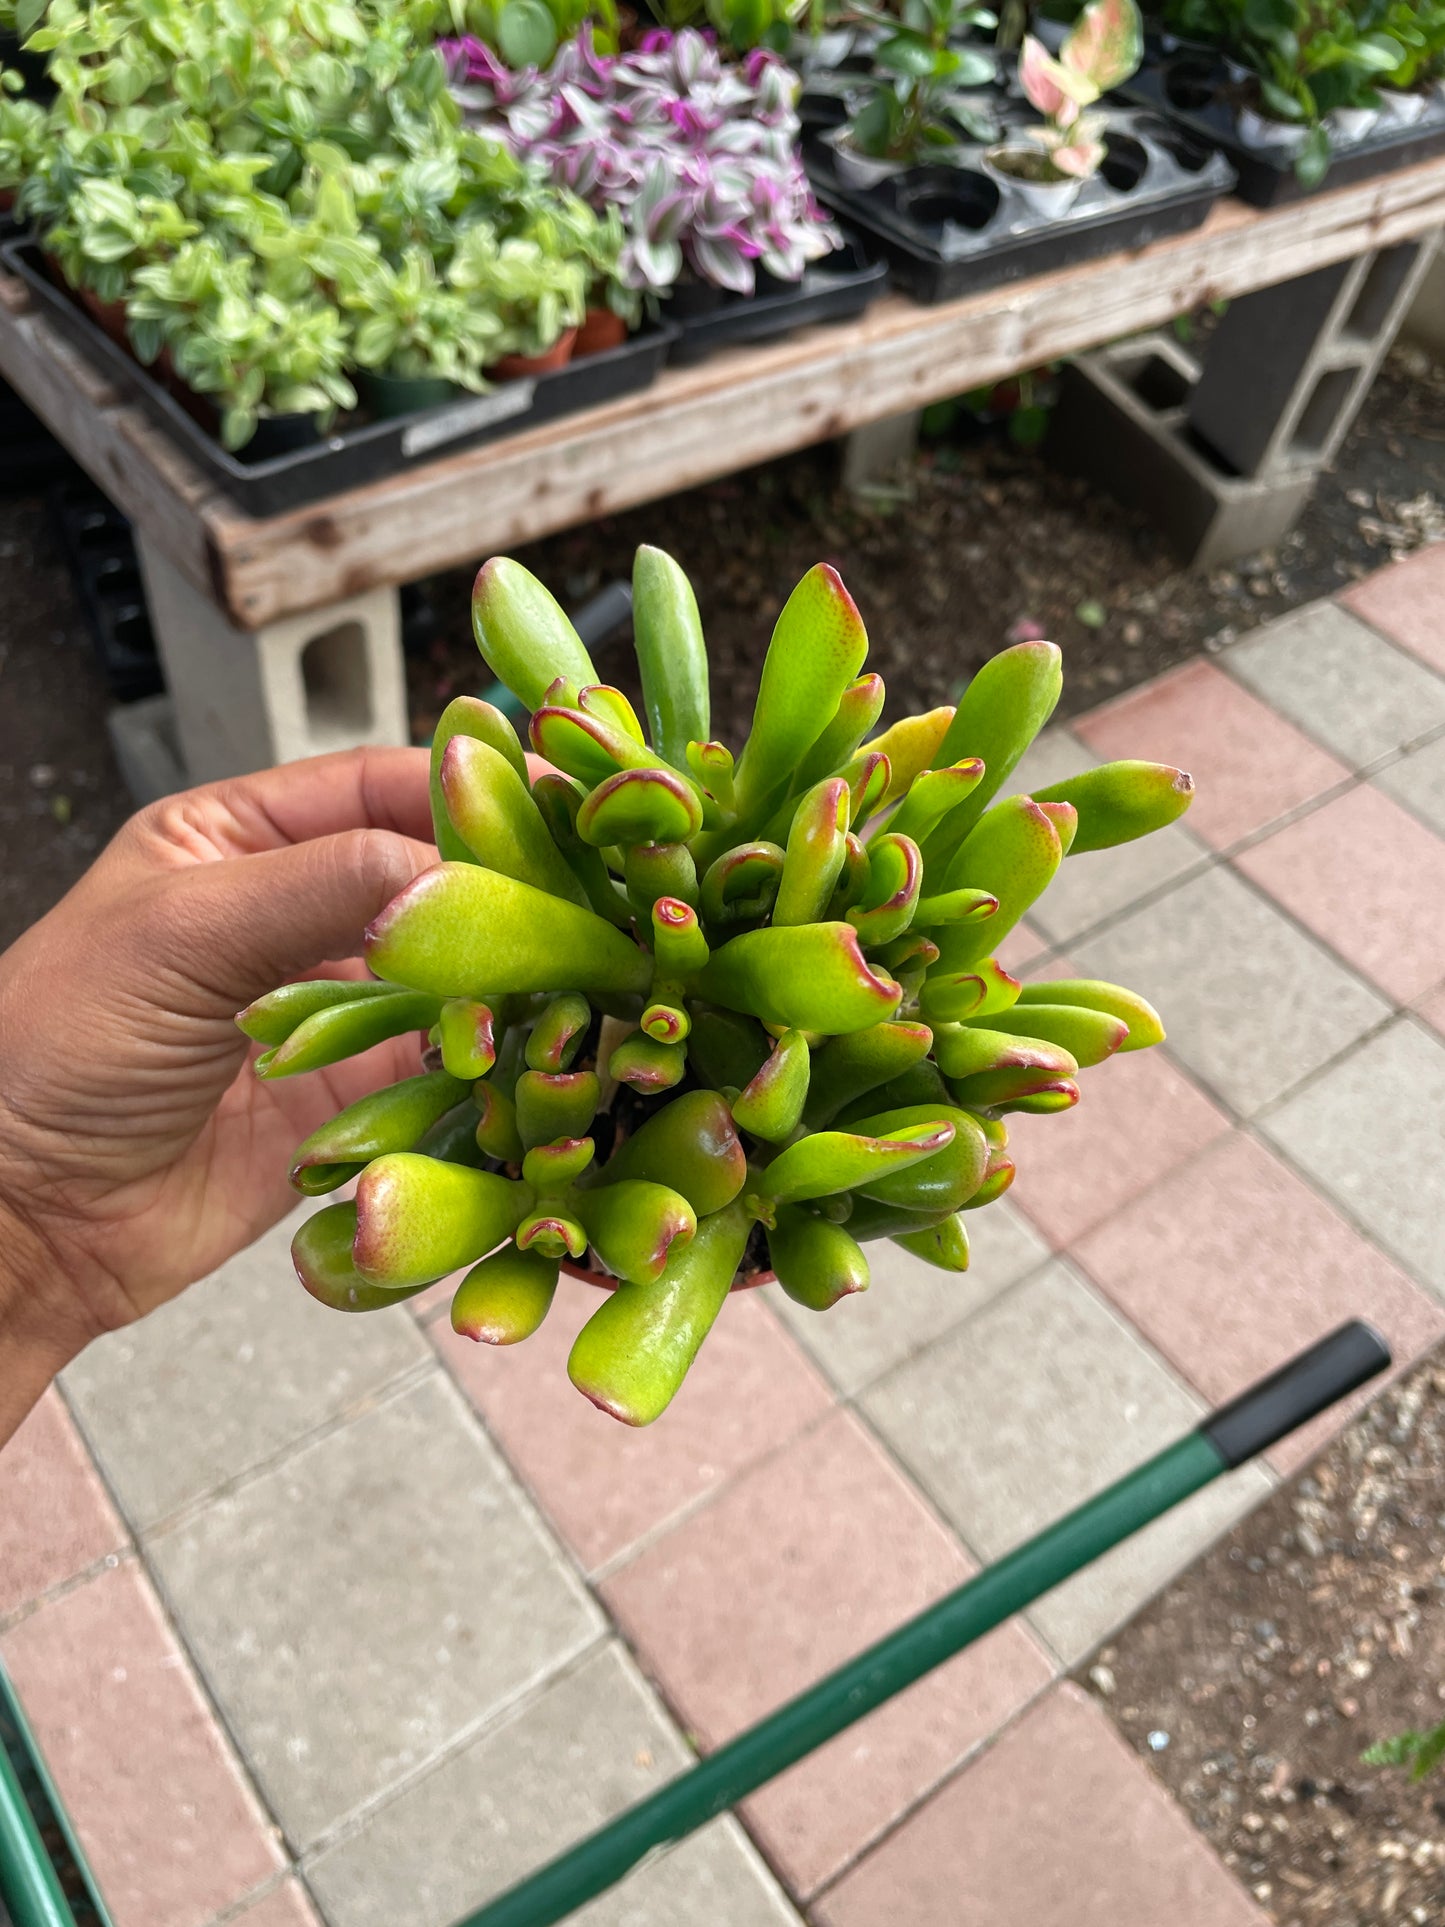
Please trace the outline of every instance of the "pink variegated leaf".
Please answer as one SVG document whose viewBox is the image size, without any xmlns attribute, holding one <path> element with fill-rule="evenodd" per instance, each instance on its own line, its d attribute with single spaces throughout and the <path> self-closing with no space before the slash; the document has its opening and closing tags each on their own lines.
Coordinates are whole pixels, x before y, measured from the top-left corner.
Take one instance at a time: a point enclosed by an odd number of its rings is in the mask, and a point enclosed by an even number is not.
<svg viewBox="0 0 1445 1927">
<path fill-rule="evenodd" d="M 1067 70 L 1086 79 L 1093 86 L 1095 98 L 1126 80 L 1139 67 L 1143 49 L 1142 21 L 1135 0 L 1095 0 L 1083 11 L 1061 50 L 1061 63 Z"/>
<path fill-rule="evenodd" d="M 1027 98 L 1039 112 L 1065 126 L 1072 123 L 1082 106 L 1090 103 L 1096 96 L 1085 79 L 1054 61 L 1040 42 L 1032 36 L 1025 36 L 1019 58 L 1019 80 Z"/>
<path fill-rule="evenodd" d="M 1074 139 L 1067 144 L 1050 148 L 1050 159 L 1059 172 L 1075 178 L 1086 179 L 1096 173 L 1105 156 L 1105 148 L 1101 141 Z"/>
</svg>

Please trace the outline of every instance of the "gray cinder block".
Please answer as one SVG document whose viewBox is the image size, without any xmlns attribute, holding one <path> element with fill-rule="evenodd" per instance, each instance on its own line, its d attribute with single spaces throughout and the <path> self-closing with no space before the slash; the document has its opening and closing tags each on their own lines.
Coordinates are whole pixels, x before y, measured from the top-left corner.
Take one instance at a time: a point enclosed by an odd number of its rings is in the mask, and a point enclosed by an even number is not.
<svg viewBox="0 0 1445 1927">
<path fill-rule="evenodd" d="M 1120 500 L 1155 519 L 1184 562 L 1205 568 L 1276 546 L 1301 514 L 1313 487 L 1314 469 L 1263 479 L 1233 475 L 1189 432 L 1188 402 L 1200 375 L 1197 362 L 1171 336 L 1160 333 L 1141 337 L 1081 357 L 1067 368 L 1048 446 L 1064 466 L 1089 477 Z"/>
</svg>

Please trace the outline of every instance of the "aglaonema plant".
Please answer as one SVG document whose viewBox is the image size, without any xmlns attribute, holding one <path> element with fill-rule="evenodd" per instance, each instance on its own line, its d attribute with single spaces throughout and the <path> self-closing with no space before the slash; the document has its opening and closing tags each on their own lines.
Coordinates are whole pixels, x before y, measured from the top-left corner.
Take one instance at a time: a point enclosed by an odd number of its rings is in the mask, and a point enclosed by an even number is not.
<svg viewBox="0 0 1445 1927">
<path fill-rule="evenodd" d="M 524 1339 L 545 1319 L 564 1263 L 611 1287 L 575 1340 L 568 1373 L 588 1399 L 632 1425 L 655 1420 L 674 1395 L 732 1288 L 774 1274 L 786 1294 L 820 1312 L 869 1285 L 868 1245 L 884 1237 L 948 1272 L 968 1267 L 968 1214 L 1001 1196 L 1013 1178 L 1007 1117 L 1072 1108 L 1081 1071 L 1163 1037 L 1157 1013 L 1132 992 L 1093 980 L 1022 983 L 998 961 L 997 949 L 1067 858 L 1130 840 L 1176 819 L 1191 801 L 1191 779 L 1168 766 L 1118 761 L 1027 795 L 1006 793 L 1011 772 L 1059 699 L 1062 656 L 1050 642 L 1023 642 L 986 662 L 957 703 L 878 728 L 885 686 L 865 668 L 865 626 L 836 571 L 820 564 L 795 587 L 773 629 L 749 736 L 738 755 L 711 735 L 705 642 L 691 585 L 666 553 L 644 546 L 635 557 L 634 618 L 644 714 L 598 677 L 578 636 L 547 589 L 515 561 L 494 558 L 479 573 L 472 607 L 481 655 L 528 709 L 534 764 L 497 708 L 459 696 L 439 720 L 430 765 L 438 864 L 407 885 L 366 931 L 367 981 L 300 981 L 266 995 L 239 1015 L 264 1079 L 302 1073 L 407 1032 L 427 1033 L 418 1073 L 351 1106 L 300 1144 L 290 1171 L 297 1190 L 314 1196 L 356 1180 L 354 1200 L 323 1207 L 297 1233 L 293 1257 L 305 1288 L 329 1306 L 356 1312 L 393 1304 L 462 1269 L 450 1316 L 457 1332 L 497 1345 Z"/>
</svg>

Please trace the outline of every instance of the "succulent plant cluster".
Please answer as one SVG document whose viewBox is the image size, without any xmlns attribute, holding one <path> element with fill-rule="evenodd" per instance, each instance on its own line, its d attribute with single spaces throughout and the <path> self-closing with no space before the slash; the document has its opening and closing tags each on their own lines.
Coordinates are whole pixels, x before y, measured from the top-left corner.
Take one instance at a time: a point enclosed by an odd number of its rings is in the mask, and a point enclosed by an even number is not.
<svg viewBox="0 0 1445 1927">
<path fill-rule="evenodd" d="M 499 709 L 461 696 L 444 711 L 432 749 L 432 799 L 440 862 L 403 889 L 366 931 L 367 981 L 298 981 L 239 1014 L 263 1078 L 305 1072 L 409 1031 L 429 1033 L 421 1072 L 354 1104 L 299 1146 L 290 1176 L 309 1195 L 357 1181 L 354 1201 L 324 1207 L 297 1234 L 293 1256 L 306 1289 L 343 1311 L 387 1306 L 467 1266 L 451 1306 L 456 1331 L 498 1345 L 526 1338 L 545 1318 L 564 1262 L 612 1286 L 575 1341 L 568 1372 L 588 1398 L 629 1424 L 650 1423 L 670 1401 L 732 1287 L 771 1273 L 799 1303 L 822 1311 L 869 1285 L 868 1242 L 885 1236 L 945 1271 L 968 1266 L 967 1213 L 999 1197 L 1014 1177 L 1006 1117 L 1070 1109 L 1082 1070 L 1162 1038 L 1158 1016 L 1138 995 L 1092 980 L 1021 983 L 997 961 L 997 947 L 1068 857 L 1131 839 L 1175 819 L 1191 801 L 1191 779 L 1168 766 L 1118 761 L 1029 795 L 1004 795 L 1009 775 L 1060 696 L 1061 654 L 1047 641 L 1015 645 L 985 663 L 958 703 L 875 730 L 885 701 L 859 613 L 832 567 L 813 567 L 788 598 L 771 637 L 749 738 L 738 756 L 710 736 L 706 654 L 696 602 L 684 572 L 658 548 L 636 554 L 633 615 L 646 727 L 622 692 L 600 682 L 577 634 L 545 587 L 513 560 L 488 561 L 475 584 L 474 625 L 483 657 L 527 707 L 539 771 Z"/>
</svg>

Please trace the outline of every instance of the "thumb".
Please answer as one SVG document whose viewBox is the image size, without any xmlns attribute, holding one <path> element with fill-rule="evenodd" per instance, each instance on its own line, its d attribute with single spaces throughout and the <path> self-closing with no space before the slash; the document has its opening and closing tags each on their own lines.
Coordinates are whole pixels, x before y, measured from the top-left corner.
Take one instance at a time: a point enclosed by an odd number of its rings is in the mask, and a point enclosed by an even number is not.
<svg viewBox="0 0 1445 1927">
<path fill-rule="evenodd" d="M 166 933 L 162 955 L 174 974 L 197 994 L 200 1006 L 193 1014 L 230 1017 L 239 1007 L 324 961 L 359 954 L 365 925 L 415 876 L 438 862 L 435 848 L 392 831 L 364 827 L 269 851 L 200 865 L 166 879 Z"/>
</svg>

